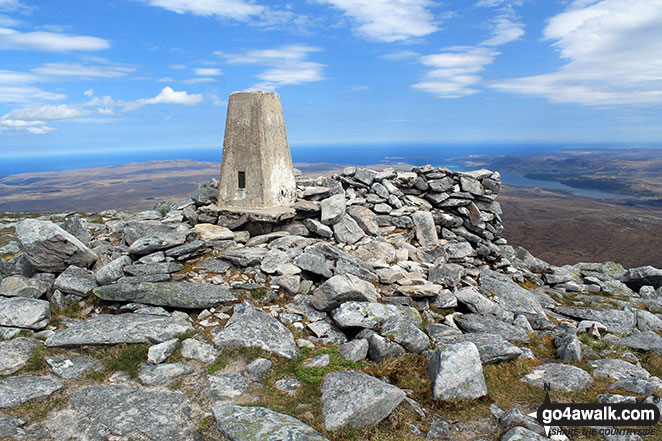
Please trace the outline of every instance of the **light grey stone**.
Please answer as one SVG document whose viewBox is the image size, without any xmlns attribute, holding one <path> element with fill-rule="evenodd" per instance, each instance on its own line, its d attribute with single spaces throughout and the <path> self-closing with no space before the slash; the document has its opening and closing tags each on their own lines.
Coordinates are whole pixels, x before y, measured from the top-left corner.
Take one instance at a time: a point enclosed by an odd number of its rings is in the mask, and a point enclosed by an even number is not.
<svg viewBox="0 0 662 441">
<path fill-rule="evenodd" d="M 243 394 L 250 386 L 249 381 L 244 377 L 242 375 L 229 373 L 221 373 L 207 376 L 204 388 L 205 395 L 214 400 L 231 400 Z"/>
<path fill-rule="evenodd" d="M 283 378 L 275 382 L 275 387 L 279 390 L 283 392 L 290 393 L 294 393 L 301 388 L 301 383 L 295 378 Z"/>
<path fill-rule="evenodd" d="M 261 407 L 252 407 L 227 404 L 220 406 L 213 407 L 212 411 L 217 422 L 217 427 L 220 432 L 231 441 L 269 441 L 273 440 L 302 441 L 329 441 L 311 427 L 288 415 L 283 414 Z"/>
<path fill-rule="evenodd" d="M 619 279 L 634 290 L 637 291 L 644 285 L 652 286 L 656 289 L 662 287 L 662 269 L 658 269 L 651 266 L 644 266 L 628 269 Z"/>
<path fill-rule="evenodd" d="M 329 354 L 323 354 L 313 358 L 310 360 L 303 363 L 303 366 L 308 367 L 323 367 L 328 366 L 330 362 L 330 358 Z"/>
<path fill-rule="evenodd" d="M 420 325 L 422 321 L 420 315 L 416 309 L 411 307 L 400 305 L 385 304 L 373 302 L 348 301 L 343 303 L 337 308 L 331 312 L 334 321 L 342 328 L 351 328 L 356 327 L 372 329 L 376 329 L 380 324 L 393 317 L 400 317 L 412 323 L 416 326 Z"/>
<path fill-rule="evenodd" d="M 20 369 L 29 361 L 32 351 L 43 343 L 35 339 L 24 337 L 20 337 L 15 339 L 0 342 L 0 375 L 10 375 Z"/>
<path fill-rule="evenodd" d="M 32 266 L 41 271 L 57 273 L 63 271 L 70 265 L 76 265 L 82 267 L 89 267 L 98 259 L 97 255 L 78 239 L 52 222 L 33 219 L 25 219 L 16 225 L 16 234 L 21 250 Z"/>
<path fill-rule="evenodd" d="M 71 265 L 55 279 L 54 288 L 64 293 L 75 295 L 81 297 L 85 297 L 91 293 L 93 289 L 98 286 L 94 273 L 83 268 Z"/>
<path fill-rule="evenodd" d="M 432 390 L 433 398 L 444 401 L 452 401 L 460 399 L 475 399 L 487 394 L 487 389 L 484 378 L 480 356 L 475 344 L 468 342 L 440 346 L 429 355 L 427 366 L 428 375 L 433 383 Z"/>
<path fill-rule="evenodd" d="M 312 296 L 300 294 L 294 297 L 293 301 L 285 306 L 286 310 L 292 313 L 301 314 L 310 322 L 315 322 L 323 319 L 327 317 L 327 313 L 319 311 L 312 306 Z"/>
<path fill-rule="evenodd" d="M 562 336 L 555 338 L 555 345 L 557 349 L 557 354 L 559 358 L 565 361 L 582 361 L 582 355 L 581 344 L 574 332 L 570 332 Z"/>
<path fill-rule="evenodd" d="M 324 425 L 327 430 L 336 432 L 348 426 L 356 428 L 369 427 L 378 423 L 389 415 L 400 403 L 405 397 L 405 393 L 400 389 L 362 372 L 353 370 L 344 370 L 330 373 L 326 376 L 322 385 L 322 401 Z"/>
<path fill-rule="evenodd" d="M 174 262 L 162 262 L 158 263 L 148 263 L 128 265 L 124 267 L 124 272 L 132 276 L 143 276 L 157 274 L 171 274 L 184 269 L 184 265 Z"/>
<path fill-rule="evenodd" d="M 234 346 L 245 347 L 259 347 L 265 350 L 276 353 L 290 359 L 296 358 L 298 354 L 298 348 L 289 329 L 268 313 L 258 310 L 248 303 L 244 303 L 235 306 L 234 312 L 224 328 L 220 330 L 214 329 L 213 343 L 218 347 Z"/>
<path fill-rule="evenodd" d="M 491 316 L 485 316 L 477 314 L 465 314 L 460 317 L 456 317 L 455 321 L 460 328 L 466 332 L 473 333 L 477 332 L 498 334 L 511 342 L 527 344 L 530 339 L 528 335 L 522 328 L 506 323 Z"/>
<path fill-rule="evenodd" d="M 400 355 L 406 352 L 402 346 L 395 342 L 394 342 L 387 338 L 383 337 L 374 331 L 369 329 L 364 329 L 355 337 L 358 339 L 367 339 L 369 344 L 368 357 L 370 360 L 378 363 L 386 359 Z"/>
<path fill-rule="evenodd" d="M 273 363 L 271 360 L 264 358 L 259 358 L 254 360 L 246 366 L 244 370 L 247 376 L 253 380 L 259 382 L 263 380 L 266 376 L 273 365 Z"/>
<path fill-rule="evenodd" d="M 325 238 L 329 238 L 333 237 L 333 230 L 327 226 L 316 220 L 311 218 L 304 219 L 304 224 L 309 231 L 321 237 Z"/>
<path fill-rule="evenodd" d="M 482 289 L 494 295 L 499 299 L 499 303 L 503 308 L 516 314 L 536 315 L 546 319 L 546 315 L 537 298 L 530 292 L 516 284 L 510 277 L 492 270 L 483 270 L 480 274 L 480 285 Z"/>
<path fill-rule="evenodd" d="M 180 341 L 176 338 L 174 338 L 151 346 L 148 350 L 148 362 L 152 364 L 159 364 L 163 362 L 174 352 L 178 345 Z"/>
<path fill-rule="evenodd" d="M 662 354 L 662 338 L 656 333 L 650 330 L 648 331 L 635 333 L 629 336 L 620 339 L 619 344 L 627 347 L 644 351 L 654 351 L 659 354 Z"/>
<path fill-rule="evenodd" d="M 41 291 L 38 282 L 22 275 L 12 275 L 1 280 L 0 287 L 0 296 L 11 297 L 18 297 L 37 298 L 41 297 Z"/>
<path fill-rule="evenodd" d="M 234 302 L 236 298 L 228 287 L 206 283 L 176 282 L 158 282 L 152 283 L 145 282 L 141 283 L 121 283 L 99 287 L 94 290 L 94 294 L 103 300 L 116 301 L 125 301 L 160 306 L 167 306 L 179 308 L 192 308 L 199 309 L 216 307 L 224 303 Z"/>
<path fill-rule="evenodd" d="M 49 347 L 60 347 L 90 345 L 104 345 L 126 343 L 153 343 L 166 341 L 176 336 L 193 330 L 192 325 L 187 321 L 170 317 L 157 316 L 142 314 L 119 314 L 117 315 L 99 315 L 71 325 L 66 329 L 58 331 L 46 340 L 45 345 Z"/>
<path fill-rule="evenodd" d="M 36 330 L 45 328 L 50 321 L 51 317 L 50 304 L 48 301 L 36 299 L 20 297 L 0 297 L 0 326 L 11 327 L 27 328 Z"/>
<path fill-rule="evenodd" d="M 156 235 L 141 237 L 134 241 L 130 246 L 128 250 L 129 254 L 144 255 L 152 253 L 156 251 L 165 250 L 184 244 L 186 241 L 186 234 L 182 232 L 172 230 L 170 231 L 163 231 Z"/>
<path fill-rule="evenodd" d="M 650 373 L 645 369 L 622 359 L 616 359 L 603 358 L 603 359 L 590 361 L 589 363 L 593 369 L 593 376 L 609 377 L 618 380 L 622 380 L 632 378 L 636 378 L 645 380 L 651 377 Z"/>
<path fill-rule="evenodd" d="M 0 416 L 0 439 L 17 440 L 33 440 L 50 439 L 50 434 L 43 428 L 34 424 L 29 425 L 27 420 L 19 418 Z"/>
<path fill-rule="evenodd" d="M 433 338 L 437 346 L 452 344 L 463 342 L 470 342 L 475 344 L 478 350 L 482 364 L 493 364 L 518 358 L 522 354 L 522 350 L 516 346 L 510 343 L 501 336 L 497 334 L 483 333 L 468 333 L 470 334 L 450 335 Z"/>
<path fill-rule="evenodd" d="M 439 242 L 433 217 L 431 213 L 426 211 L 417 211 L 411 215 L 412 221 L 413 221 L 417 239 L 422 246 L 436 246 Z"/>
<path fill-rule="evenodd" d="M 548 382 L 551 388 L 566 391 L 582 391 L 588 389 L 593 382 L 592 376 L 582 369 L 575 366 L 559 363 L 545 363 L 545 364 L 535 367 L 533 371 L 522 378 L 523 381 L 535 387 L 542 388 Z"/>
<path fill-rule="evenodd" d="M 455 296 L 458 302 L 466 306 L 471 312 L 483 315 L 492 315 L 503 320 L 512 320 L 513 316 L 512 312 L 505 311 L 500 305 L 484 296 L 474 287 L 465 287 L 455 292 Z"/>
<path fill-rule="evenodd" d="M 650 312 L 643 310 L 638 309 L 635 311 L 636 319 L 636 324 L 637 328 L 641 331 L 651 331 L 655 333 L 662 332 L 662 320 L 656 315 Z"/>
<path fill-rule="evenodd" d="M 21 330 L 20 328 L 12 327 L 4 327 L 0 326 L 0 340 L 8 340 L 13 338 L 19 334 Z"/>
<path fill-rule="evenodd" d="M 97 360 L 89 357 L 77 355 L 71 356 L 57 356 L 45 357 L 45 361 L 49 366 L 50 370 L 56 375 L 64 379 L 80 378 L 85 373 L 89 371 L 96 371 L 102 368 L 100 364 Z"/>
<path fill-rule="evenodd" d="M 307 327 L 317 336 L 319 343 L 323 344 L 336 343 L 345 343 L 347 340 L 345 334 L 327 320 L 319 320 L 319 321 L 308 323 Z"/>
<path fill-rule="evenodd" d="M 508 431 L 501 437 L 500 441 L 548 441 L 548 438 L 521 426 L 518 426 L 513 428 Z"/>
<path fill-rule="evenodd" d="M 123 267 L 132 263 L 131 258 L 127 256 L 122 256 L 113 260 L 96 271 L 96 279 L 99 285 L 108 285 L 118 280 L 124 276 Z"/>
<path fill-rule="evenodd" d="M 65 386 L 60 381 L 51 377 L 27 376 L 19 376 L 9 377 L 0 381 L 0 409 L 14 407 L 31 400 L 47 397 Z"/>
<path fill-rule="evenodd" d="M 182 342 L 182 348 L 181 352 L 183 357 L 198 360 L 204 363 L 210 363 L 214 361 L 218 355 L 218 351 L 211 345 L 189 337 Z"/>
<path fill-rule="evenodd" d="M 624 310 L 602 309 L 595 309 L 571 307 L 557 307 L 554 311 L 560 314 L 579 320 L 587 320 L 596 321 L 602 323 L 608 331 L 616 334 L 625 335 L 632 333 L 635 325 L 635 316 L 632 311 Z"/>
<path fill-rule="evenodd" d="M 373 236 L 380 236 L 380 231 L 376 221 L 376 214 L 366 207 L 359 205 L 353 205 L 348 208 L 347 212 L 356 222 L 361 229 L 367 234 Z M 378 185 L 383 188 L 379 183 L 374 185 Z"/>
<path fill-rule="evenodd" d="M 312 302 L 313 306 L 319 310 L 324 311 L 332 310 L 344 302 L 352 300 L 375 302 L 377 298 L 376 288 L 370 283 L 351 274 L 333 276 L 316 289 L 313 295 Z"/>
<path fill-rule="evenodd" d="M 396 316 L 388 319 L 382 323 L 380 333 L 381 335 L 390 339 L 403 346 L 409 352 L 416 353 L 420 353 L 429 347 L 429 337 L 422 331 L 411 321 L 400 316 Z"/>
<path fill-rule="evenodd" d="M 334 236 L 337 242 L 351 245 L 357 242 L 366 235 L 353 218 L 346 214 L 341 219 L 341 220 L 333 224 L 333 228 Z"/>
<path fill-rule="evenodd" d="M 246 267 L 260 264 L 262 260 L 266 255 L 268 251 L 266 248 L 243 248 L 241 249 L 235 250 L 223 253 L 218 256 L 221 259 L 227 260 L 237 266 Z"/>
<path fill-rule="evenodd" d="M 506 412 L 505 412 L 498 418 L 500 425 L 505 431 L 517 426 L 522 426 L 540 435 L 545 435 L 545 429 L 539 424 L 537 420 L 518 409 L 512 409 Z"/>
<path fill-rule="evenodd" d="M 338 347 L 340 356 L 348 360 L 356 362 L 365 359 L 368 353 L 369 347 L 369 343 L 367 339 L 361 338 L 360 339 L 356 339 L 346 343 L 342 344 Z"/>
<path fill-rule="evenodd" d="M 82 438 L 92 440 L 105 440 L 110 436 L 128 439 L 140 439 L 152 441 L 175 441 L 194 438 L 192 433 L 185 428 L 187 418 L 185 408 L 189 402 L 185 394 L 177 392 L 158 390 L 148 390 L 120 385 L 98 385 L 84 388 L 76 392 L 70 401 L 70 405 L 76 413 L 66 428 L 69 432 L 61 434 L 58 439 Z"/>
<path fill-rule="evenodd" d="M 341 193 L 342 194 L 337 194 L 325 199 L 320 202 L 321 216 L 321 223 L 327 225 L 332 225 L 340 221 L 345 216 L 346 210 L 346 204 L 345 195 Z"/>
<path fill-rule="evenodd" d="M 193 370 L 191 367 L 181 363 L 166 363 L 156 364 L 142 363 L 140 371 L 139 378 L 142 384 L 150 386 L 164 384 L 169 382 L 184 375 L 190 374 Z"/>
<path fill-rule="evenodd" d="M 641 396 L 650 396 L 660 391 L 660 386 L 650 381 L 639 378 L 627 378 L 615 382 L 609 385 L 606 389 L 611 390 L 622 389 Z"/>
</svg>

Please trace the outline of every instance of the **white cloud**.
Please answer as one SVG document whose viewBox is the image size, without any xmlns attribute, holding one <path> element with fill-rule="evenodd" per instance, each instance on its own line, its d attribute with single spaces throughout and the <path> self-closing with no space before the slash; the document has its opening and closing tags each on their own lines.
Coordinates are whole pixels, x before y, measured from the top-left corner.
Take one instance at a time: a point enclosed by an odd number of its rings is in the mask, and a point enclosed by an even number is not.
<svg viewBox="0 0 662 441">
<path fill-rule="evenodd" d="M 12 12 L 16 11 L 29 12 L 31 8 L 23 4 L 18 0 L 0 0 L 0 10 Z"/>
<path fill-rule="evenodd" d="M 579 0 L 571 4 L 566 11 L 551 18 L 544 30 L 544 38 L 553 42 L 553 46 L 559 50 L 560 56 L 570 61 L 556 71 L 545 74 L 499 81 L 491 85 L 498 90 L 544 97 L 554 102 L 566 102 L 590 105 L 647 104 L 662 104 L 662 64 L 660 56 L 662 52 L 662 2 L 654 0 L 613 0 L 593 1 Z"/>
<path fill-rule="evenodd" d="M 151 104 L 180 104 L 190 106 L 199 104 L 203 99 L 202 95 L 198 94 L 189 94 L 185 91 L 175 91 L 170 87 L 166 85 L 156 97 L 138 100 L 130 104 L 135 104 L 139 107 Z M 132 110 L 137 107 L 129 105 L 126 110 Z"/>
<path fill-rule="evenodd" d="M 221 70 L 217 68 L 197 68 L 193 70 L 195 74 L 201 76 L 217 76 L 222 74 Z"/>
<path fill-rule="evenodd" d="M 320 51 L 320 48 L 302 45 L 290 45 L 274 49 L 248 51 L 242 54 L 222 54 L 230 64 L 255 64 L 267 66 L 269 68 L 255 77 L 262 81 L 251 87 L 255 89 L 264 89 L 271 90 L 284 85 L 294 85 L 317 81 L 325 79 L 322 72 L 326 65 L 305 60 L 309 53 Z"/>
<path fill-rule="evenodd" d="M 413 51 L 407 50 L 401 50 L 383 55 L 380 58 L 391 61 L 398 61 L 407 60 L 417 58 L 422 54 Z"/>
<path fill-rule="evenodd" d="M 524 35 L 524 24 L 517 20 L 516 18 L 509 14 L 503 14 L 492 20 L 493 33 L 492 37 L 482 43 L 482 45 L 491 46 L 496 46 L 505 44 L 516 40 Z"/>
<path fill-rule="evenodd" d="M 88 65 L 77 63 L 70 63 L 60 62 L 58 63 L 46 63 L 32 70 L 35 73 L 47 77 L 65 77 L 69 78 L 74 77 L 78 79 L 113 78 L 124 76 L 136 70 L 135 68 L 126 66 L 106 65 Z"/>
<path fill-rule="evenodd" d="M 434 15 L 427 9 L 435 5 L 431 0 L 317 0 L 321 3 L 330 4 L 339 9 L 354 22 L 356 31 L 368 39 L 384 42 L 391 42 L 407 40 L 413 37 L 422 37 L 430 34 L 438 30 Z"/>
<path fill-rule="evenodd" d="M 82 93 L 86 96 L 90 97 L 94 95 L 94 91 L 93 89 L 89 89 L 87 90 Z"/>
<path fill-rule="evenodd" d="M 4 130 L 21 131 L 25 131 L 35 134 L 43 134 L 53 130 L 53 128 L 46 125 L 48 121 L 71 119 L 85 115 L 81 109 L 69 106 L 65 104 L 59 105 L 48 105 L 15 109 L 0 117 L 0 129 Z"/>
<path fill-rule="evenodd" d="M 209 77 L 195 77 L 197 78 L 192 78 L 180 81 L 182 82 L 180 83 L 187 84 L 198 84 L 205 83 L 218 82 L 218 79 Z"/>
<path fill-rule="evenodd" d="M 88 51 L 106 49 L 110 47 L 110 43 L 106 40 L 100 38 L 88 36 L 80 36 L 60 33 L 40 31 L 23 33 L 9 28 L 0 28 L 0 48 L 4 49 L 25 50 L 35 50 L 51 52 Z"/>
<path fill-rule="evenodd" d="M 243 21 L 248 21 L 251 17 L 258 16 L 266 11 L 266 7 L 241 0 L 147 0 L 148 4 L 166 9 L 180 14 L 189 13 L 202 16 L 215 16 L 221 18 L 228 18 Z"/>
<path fill-rule="evenodd" d="M 435 94 L 442 98 L 458 98 L 479 92 L 475 87 L 482 79 L 478 74 L 487 65 L 491 64 L 498 53 L 490 49 L 470 47 L 466 48 L 459 47 L 442 53 L 420 57 L 420 62 L 433 69 L 426 73 L 422 80 L 411 87 Z"/>
</svg>

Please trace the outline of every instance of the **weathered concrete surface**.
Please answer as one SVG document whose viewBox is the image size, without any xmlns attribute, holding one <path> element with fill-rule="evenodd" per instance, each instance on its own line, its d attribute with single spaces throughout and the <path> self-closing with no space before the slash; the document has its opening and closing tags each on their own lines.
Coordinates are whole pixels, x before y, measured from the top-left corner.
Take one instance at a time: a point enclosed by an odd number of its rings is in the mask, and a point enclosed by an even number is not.
<svg viewBox="0 0 662 441">
<path fill-rule="evenodd" d="M 274 92 L 254 91 L 256 92 L 236 92 L 231 94 L 229 98 L 219 186 L 219 206 L 251 207 L 269 207 L 287 205 L 295 201 L 296 188 L 291 157 L 279 95 Z M 245 180 L 245 189 L 239 189 L 238 171 L 244 172 Z"/>
</svg>

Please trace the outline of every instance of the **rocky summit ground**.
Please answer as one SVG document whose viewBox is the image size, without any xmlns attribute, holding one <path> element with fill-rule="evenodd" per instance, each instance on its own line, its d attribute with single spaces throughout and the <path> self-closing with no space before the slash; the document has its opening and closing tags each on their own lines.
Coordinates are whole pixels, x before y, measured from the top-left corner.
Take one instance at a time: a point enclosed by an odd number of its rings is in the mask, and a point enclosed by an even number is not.
<svg viewBox="0 0 662 441">
<path fill-rule="evenodd" d="M 231 210 L 216 206 L 216 181 L 199 185 L 190 198 L 135 214 L 119 212 L 0 215 L 0 439 L 67 440 L 544 440 L 546 432 L 530 414 L 543 402 L 547 382 L 553 402 L 606 403 L 645 401 L 658 405 L 662 389 L 662 271 L 649 266 L 626 269 L 614 261 L 554 267 L 502 238 L 499 173 L 486 170 L 462 173 L 427 166 L 401 171 L 347 167 L 342 174 L 316 179 L 298 176 L 298 201 L 277 211 Z M 600 435 L 595 433 L 571 439 L 637 440 L 639 436 Z M 660 433 L 642 439 L 661 439 Z"/>
</svg>

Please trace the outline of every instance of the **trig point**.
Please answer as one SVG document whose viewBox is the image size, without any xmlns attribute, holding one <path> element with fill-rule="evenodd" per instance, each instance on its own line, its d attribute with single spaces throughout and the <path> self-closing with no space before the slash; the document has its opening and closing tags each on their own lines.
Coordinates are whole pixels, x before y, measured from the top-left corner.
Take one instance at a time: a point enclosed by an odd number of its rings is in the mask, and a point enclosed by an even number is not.
<svg viewBox="0 0 662 441">
<path fill-rule="evenodd" d="M 218 204 L 222 207 L 264 208 L 284 206 L 294 202 L 296 194 L 296 186 L 291 157 L 279 95 L 274 92 L 254 91 L 256 92 L 233 92 L 229 98 L 221 167 Z"/>
</svg>

